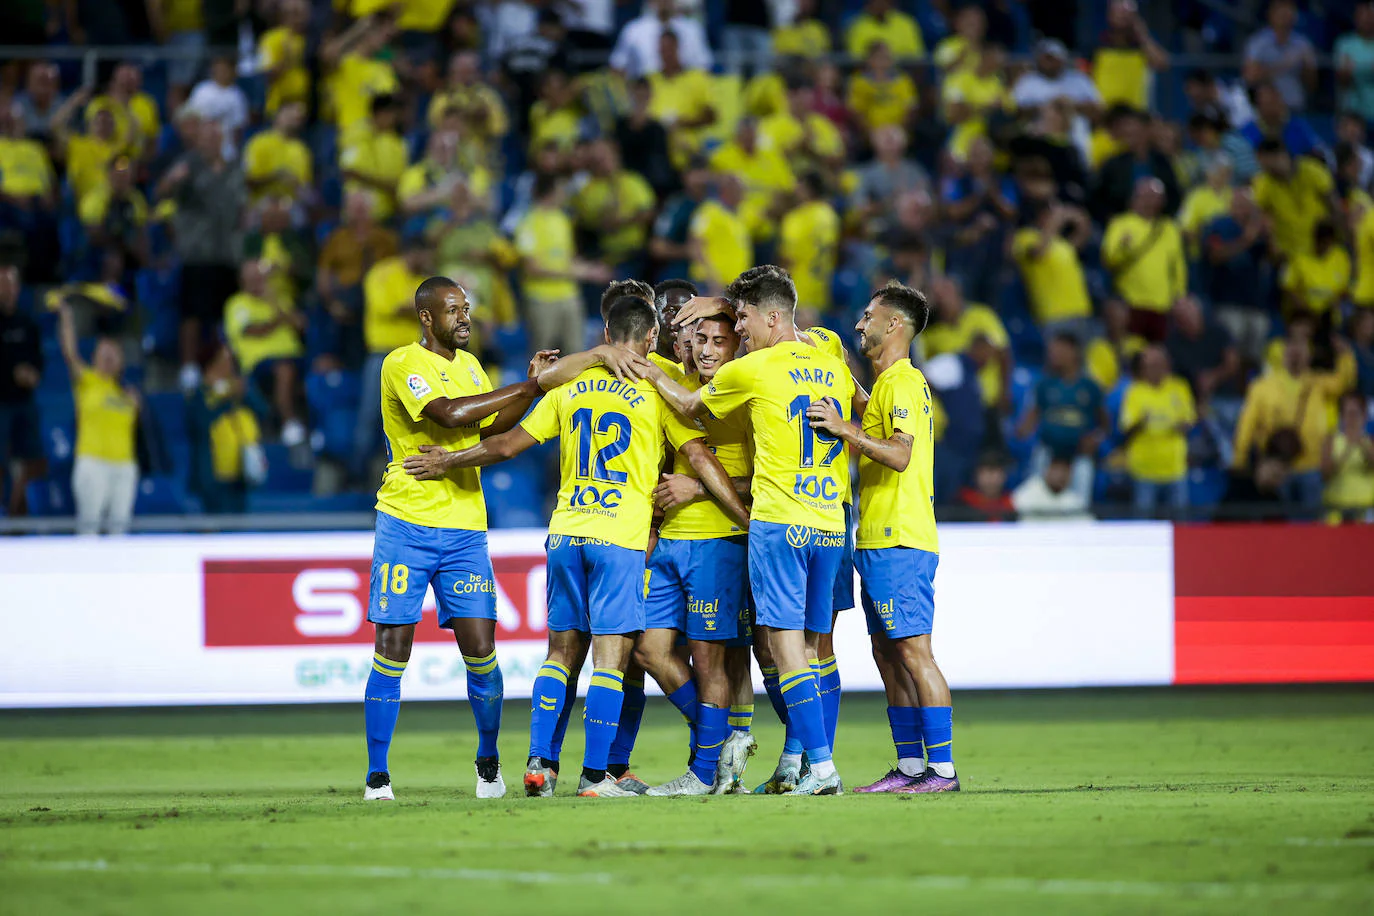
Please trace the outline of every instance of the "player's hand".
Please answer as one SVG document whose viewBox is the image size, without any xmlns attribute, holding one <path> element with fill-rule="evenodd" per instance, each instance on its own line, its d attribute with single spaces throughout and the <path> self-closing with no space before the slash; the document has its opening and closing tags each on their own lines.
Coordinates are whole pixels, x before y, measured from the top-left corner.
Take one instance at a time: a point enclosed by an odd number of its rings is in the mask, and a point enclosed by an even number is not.
<svg viewBox="0 0 1374 916">
<path fill-rule="evenodd" d="M 723 297 L 707 297 L 697 296 L 691 298 L 684 304 L 674 320 L 674 326 L 679 327 L 693 323 L 702 318 L 721 313 L 729 315 L 732 321 L 736 319 L 737 314 L 732 304 Z"/>
<path fill-rule="evenodd" d="M 658 509 L 667 510 L 687 503 L 704 495 L 701 480 L 683 475 L 666 473 L 661 475 L 661 482 L 653 491 L 654 503 Z"/>
<path fill-rule="evenodd" d="M 646 359 L 624 348 L 603 344 L 594 349 L 604 366 L 621 381 L 638 381 L 649 377 L 650 373 L 655 367 Z"/>
<path fill-rule="evenodd" d="M 552 366 L 558 359 L 560 350 L 556 349 L 538 351 L 531 360 L 528 368 L 527 377 L 534 380 L 546 369 Z"/>
<path fill-rule="evenodd" d="M 433 480 L 443 478 L 447 471 L 446 456 L 450 453 L 442 447 L 435 445 L 419 445 L 420 454 L 408 456 L 404 459 L 403 466 L 406 473 L 420 480 Z"/>
<path fill-rule="evenodd" d="M 806 414 L 812 428 L 822 430 L 839 437 L 847 424 L 833 402 L 827 399 L 812 402 Z"/>
</svg>

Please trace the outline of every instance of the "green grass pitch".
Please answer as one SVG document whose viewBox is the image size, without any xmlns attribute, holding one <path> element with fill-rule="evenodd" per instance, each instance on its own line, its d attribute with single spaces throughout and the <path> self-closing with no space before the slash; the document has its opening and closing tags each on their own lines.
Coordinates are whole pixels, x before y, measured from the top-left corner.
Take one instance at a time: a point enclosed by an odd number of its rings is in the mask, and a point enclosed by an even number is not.
<svg viewBox="0 0 1374 916">
<path fill-rule="evenodd" d="M 966 791 L 947 796 L 577 800 L 565 782 L 556 800 L 525 800 L 519 788 L 528 706 L 508 703 L 502 743 L 512 792 L 505 800 L 479 802 L 472 798 L 474 733 L 465 705 L 412 703 L 403 708 L 392 760 L 396 803 L 361 802 L 364 760 L 361 707 L 0 713 L 0 913 L 404 913 L 425 911 L 542 914 L 789 912 L 798 913 L 1355 913 L 1374 913 L 1374 693 L 1366 688 L 1260 689 L 978 693 L 956 694 L 956 758 Z M 836 760 L 848 785 L 878 777 L 892 757 L 881 696 L 845 697 Z M 651 699 L 634 766 L 649 781 L 667 780 L 683 770 L 685 729 L 663 699 Z M 769 773 L 782 736 L 765 698 L 759 697 L 760 751 L 748 773 L 756 783 Z M 563 759 L 571 783 L 582 743 L 576 717 Z"/>
</svg>

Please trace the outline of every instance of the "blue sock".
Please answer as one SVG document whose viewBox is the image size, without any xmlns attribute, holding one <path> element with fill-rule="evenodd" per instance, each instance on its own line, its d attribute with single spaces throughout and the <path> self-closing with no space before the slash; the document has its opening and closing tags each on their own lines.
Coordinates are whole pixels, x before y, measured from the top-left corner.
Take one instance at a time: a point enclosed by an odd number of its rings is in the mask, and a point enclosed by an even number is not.
<svg viewBox="0 0 1374 916">
<path fill-rule="evenodd" d="M 924 758 L 919 708 L 914 707 L 900 707 L 888 706 L 887 713 L 898 761 L 907 760 L 919 761 Z"/>
<path fill-rule="evenodd" d="M 399 714 L 401 678 L 407 663 L 388 659 L 378 653 L 374 653 L 373 665 L 366 684 L 364 707 L 365 727 L 368 755 L 368 773 L 379 772 L 388 772 L 388 753 Z"/>
<path fill-rule="evenodd" d="M 575 685 L 574 690 L 564 703 L 556 724 L 550 746 L 550 759 L 553 764 L 553 770 L 557 773 L 561 752 L 569 726 L 576 696 Z"/>
<path fill-rule="evenodd" d="M 779 680 L 782 693 L 787 704 L 789 728 L 793 730 L 811 765 L 831 761 L 831 753 L 825 737 L 825 725 L 818 685 L 810 667 L 782 674 Z"/>
<path fill-rule="evenodd" d="M 502 674 L 494 649 L 489 655 L 479 658 L 463 656 L 467 671 L 467 692 L 476 723 L 479 739 L 477 757 L 499 757 L 498 740 L 501 722 L 504 695 Z"/>
<path fill-rule="evenodd" d="M 636 680 L 627 679 L 624 683 L 624 696 L 618 728 L 608 756 L 608 769 L 618 778 L 628 771 L 630 761 L 642 720 L 646 702 L 643 677 Z"/>
<path fill-rule="evenodd" d="M 922 707 L 919 711 L 923 738 L 928 764 L 945 763 L 952 764 L 952 707 Z"/>
<path fill-rule="evenodd" d="M 624 697 L 623 686 L 623 672 L 617 670 L 596 668 L 593 672 L 584 707 L 585 742 L 583 768 L 585 776 L 593 780 L 599 775 L 603 777 L 606 769 L 610 747 L 618 728 L 621 709 Z"/>
<path fill-rule="evenodd" d="M 751 731 L 754 708 L 753 704 L 732 705 L 729 709 L 728 723 L 732 730 L 747 733 Z"/>
<path fill-rule="evenodd" d="M 666 697 L 683 716 L 689 727 L 689 750 L 695 752 L 697 737 L 698 698 L 697 689 L 694 681 L 690 679 Z"/>
<path fill-rule="evenodd" d="M 836 736 L 841 697 L 841 685 L 837 662 L 833 655 L 820 661 L 818 680 L 818 688 L 821 696 L 822 708 L 825 716 L 828 742 L 833 754 Z"/>
<path fill-rule="evenodd" d="M 690 769 L 702 782 L 708 785 L 713 784 L 723 744 L 730 733 L 729 710 L 709 704 L 699 704 L 697 721 L 695 753 Z"/>
<path fill-rule="evenodd" d="M 556 752 L 552 749 L 554 733 L 564 707 L 571 706 L 567 701 L 567 680 L 570 673 L 566 667 L 558 663 L 546 661 L 539 670 L 533 684 L 532 694 L 529 756 L 557 760 Z"/>
<path fill-rule="evenodd" d="M 779 721 L 786 725 L 787 719 L 786 706 L 779 687 L 779 675 L 776 667 L 763 667 L 762 673 L 765 689 Z"/>
</svg>

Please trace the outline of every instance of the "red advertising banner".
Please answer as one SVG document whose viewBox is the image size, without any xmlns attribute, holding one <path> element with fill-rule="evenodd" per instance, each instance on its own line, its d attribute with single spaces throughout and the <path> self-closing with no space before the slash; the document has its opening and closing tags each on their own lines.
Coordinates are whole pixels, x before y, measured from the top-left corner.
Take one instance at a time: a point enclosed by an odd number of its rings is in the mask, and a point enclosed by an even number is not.
<svg viewBox="0 0 1374 916">
<path fill-rule="evenodd" d="M 1333 682 L 1374 680 L 1374 526 L 1289 525 L 1176 526 L 1174 534 L 1175 615 L 1175 683 Z"/>
<path fill-rule="evenodd" d="M 202 562 L 204 641 L 205 647 L 258 647 L 373 643 L 373 628 L 366 620 L 371 562 L 365 558 L 326 559 L 207 559 Z M 543 555 L 493 557 L 498 593 L 498 634 L 499 638 L 544 640 L 543 569 L 546 561 Z M 438 627 L 431 598 L 414 636 L 417 643 L 453 643 L 452 635 Z"/>
</svg>

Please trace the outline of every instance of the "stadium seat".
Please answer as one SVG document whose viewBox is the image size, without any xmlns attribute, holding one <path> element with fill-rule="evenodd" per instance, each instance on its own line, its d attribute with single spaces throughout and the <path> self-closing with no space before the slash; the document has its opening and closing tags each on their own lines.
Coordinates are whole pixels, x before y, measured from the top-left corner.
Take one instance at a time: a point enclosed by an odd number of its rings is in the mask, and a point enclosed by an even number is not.
<svg viewBox="0 0 1374 916">
<path fill-rule="evenodd" d="M 51 517 L 70 516 L 75 513 L 70 481 L 71 469 L 69 464 L 61 467 L 51 467 L 47 478 L 30 481 L 26 484 L 26 493 L 28 512 L 35 517 Z"/>
<path fill-rule="evenodd" d="M 322 435 L 319 451 L 325 456 L 342 461 L 348 461 L 352 452 L 354 431 L 357 419 L 357 409 L 335 407 L 328 410 L 317 428 Z"/>
<path fill-rule="evenodd" d="M 189 512 L 184 485 L 174 477 L 162 475 L 143 477 L 139 482 L 134 511 L 136 515 L 180 515 Z"/>
<path fill-rule="evenodd" d="M 290 459 L 289 449 L 283 445 L 270 443 L 264 445 L 268 468 L 267 478 L 262 487 L 264 491 L 309 494 L 313 480 L 313 473 L 311 469 L 295 468 Z"/>
<path fill-rule="evenodd" d="M 356 408 L 360 397 L 361 381 L 359 372 L 341 370 L 308 375 L 305 385 L 307 403 L 312 419 L 317 423 L 333 408 Z"/>
</svg>

